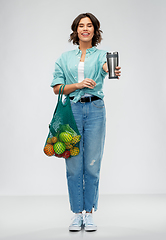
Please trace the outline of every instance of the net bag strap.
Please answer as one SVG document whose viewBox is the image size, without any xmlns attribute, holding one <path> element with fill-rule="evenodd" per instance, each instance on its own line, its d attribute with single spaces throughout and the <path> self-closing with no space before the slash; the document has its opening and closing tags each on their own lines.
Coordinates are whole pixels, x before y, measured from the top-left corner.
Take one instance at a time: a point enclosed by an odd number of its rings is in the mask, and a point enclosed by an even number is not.
<svg viewBox="0 0 166 240">
<path fill-rule="evenodd" d="M 58 101 L 56 108 L 54 112 L 53 117 L 55 116 L 56 110 L 58 105 L 61 100 L 62 102 L 62 98 L 63 94 L 65 85 L 61 85 L 59 90 Z M 54 129 L 51 125 L 52 124 L 49 124 L 49 128 L 53 136 L 55 136 L 56 133 Z"/>
<path fill-rule="evenodd" d="M 64 92 L 65 85 L 61 85 L 59 89 L 59 91 L 58 102 L 61 101 L 62 101 L 63 92 Z"/>
</svg>

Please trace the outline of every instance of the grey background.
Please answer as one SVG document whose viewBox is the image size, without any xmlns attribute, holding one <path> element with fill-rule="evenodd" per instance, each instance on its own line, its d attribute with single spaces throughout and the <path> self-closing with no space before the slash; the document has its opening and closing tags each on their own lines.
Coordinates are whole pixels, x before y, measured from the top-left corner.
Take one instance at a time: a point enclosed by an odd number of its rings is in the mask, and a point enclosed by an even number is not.
<svg viewBox="0 0 166 240">
<path fill-rule="evenodd" d="M 166 49 L 165 45 L 166 39 L 165 25 L 166 19 L 166 2 L 162 0 L 124 0 L 114 1 L 110 0 L 96 1 L 85 0 L 81 2 L 74 0 L 63 0 L 59 1 L 53 0 L 0 0 L 0 28 L 1 34 L 0 43 L 1 57 L 0 74 L 1 88 L 0 103 L 1 115 L 0 162 L 0 195 L 56 195 L 67 194 L 65 166 L 64 160 L 45 156 L 42 149 L 48 132 L 48 125 L 51 119 L 57 100 L 50 87 L 55 62 L 62 52 L 76 48 L 72 44 L 67 42 L 71 32 L 70 27 L 73 20 L 77 15 L 83 12 L 91 12 L 100 20 L 103 33 L 103 42 L 97 47 L 110 51 L 120 51 L 120 65 L 122 69 L 122 75 L 120 80 L 109 80 L 106 76 L 104 88 L 107 113 L 107 132 L 105 149 L 101 171 L 100 194 L 137 194 L 166 193 L 166 153 L 165 149 L 166 143 L 166 111 L 165 107 L 166 97 L 166 86 L 165 59 Z"/>
</svg>

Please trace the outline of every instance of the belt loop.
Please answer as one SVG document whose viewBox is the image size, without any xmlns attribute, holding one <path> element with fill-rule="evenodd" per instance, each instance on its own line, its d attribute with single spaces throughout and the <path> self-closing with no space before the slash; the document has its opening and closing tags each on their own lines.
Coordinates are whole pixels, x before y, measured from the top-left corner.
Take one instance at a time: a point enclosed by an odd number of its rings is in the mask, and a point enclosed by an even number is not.
<svg viewBox="0 0 166 240">
<path fill-rule="evenodd" d="M 90 103 L 91 101 L 91 96 L 89 97 L 90 99 Z"/>
</svg>

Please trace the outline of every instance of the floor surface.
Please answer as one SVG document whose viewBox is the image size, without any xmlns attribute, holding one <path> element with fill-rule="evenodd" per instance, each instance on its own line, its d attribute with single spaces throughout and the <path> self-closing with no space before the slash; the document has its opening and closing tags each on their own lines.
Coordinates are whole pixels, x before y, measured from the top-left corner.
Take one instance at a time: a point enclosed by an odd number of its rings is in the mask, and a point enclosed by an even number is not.
<svg viewBox="0 0 166 240">
<path fill-rule="evenodd" d="M 101 195 L 99 198 L 99 203 L 98 210 L 93 214 L 95 223 L 96 223 L 99 229 L 95 232 L 86 232 L 83 230 L 79 232 L 69 232 L 68 227 L 74 214 L 69 210 L 68 196 L 0 196 L 0 239 L 5 240 L 29 240 L 74 239 L 94 239 L 99 240 L 99 239 L 122 240 L 166 240 L 166 195 L 160 195 Z"/>
</svg>

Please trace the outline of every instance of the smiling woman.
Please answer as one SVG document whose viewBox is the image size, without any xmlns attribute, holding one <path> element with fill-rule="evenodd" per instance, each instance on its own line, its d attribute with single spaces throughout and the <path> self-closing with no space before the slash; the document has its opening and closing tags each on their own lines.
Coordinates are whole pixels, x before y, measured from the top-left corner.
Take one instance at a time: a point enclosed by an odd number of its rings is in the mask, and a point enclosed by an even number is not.
<svg viewBox="0 0 166 240">
<path fill-rule="evenodd" d="M 86 17 L 86 18 L 81 19 L 78 25 L 77 32 L 79 40 L 79 43 L 81 46 L 82 42 L 86 41 L 84 42 L 86 42 L 90 41 L 90 43 L 94 35 L 94 28 L 92 23 L 90 19 L 91 18 Z"/>
<path fill-rule="evenodd" d="M 73 32 L 70 35 L 70 40 L 69 38 L 70 43 L 72 40 L 74 45 L 75 44 L 79 45 L 79 36 L 80 36 L 78 31 L 82 31 L 83 33 L 83 27 L 85 33 L 87 29 L 87 34 L 90 31 L 94 31 L 93 34 L 92 42 L 92 46 L 96 46 L 101 42 L 102 38 L 101 36 L 102 30 L 100 30 L 100 23 L 96 17 L 92 14 L 91 13 L 87 13 L 85 14 L 81 14 L 74 20 L 72 25 L 71 28 Z"/>
<path fill-rule="evenodd" d="M 54 78 L 51 85 L 53 88 L 55 94 L 59 94 L 59 89 L 61 85 L 65 85 L 63 94 L 70 96 L 72 110 L 78 129 L 81 135 L 80 147 L 80 151 L 79 155 L 66 159 L 66 168 L 69 197 L 71 209 L 75 215 L 73 221 L 69 227 L 69 231 L 80 231 L 83 225 L 85 230 L 86 231 L 96 231 L 97 227 L 93 221 L 92 214 L 93 210 L 96 211 L 98 206 L 99 183 L 100 167 L 104 148 L 105 134 L 106 119 L 103 88 L 104 79 L 107 74 L 106 51 L 97 49 L 96 47 L 102 40 L 100 27 L 100 23 L 94 15 L 90 13 L 79 14 L 73 22 L 71 27 L 72 31 L 69 41 L 73 41 L 73 44 L 78 45 L 77 49 L 63 53 L 55 64 Z M 117 76 L 120 76 L 120 71 L 116 71 Z M 83 214 L 85 210 L 85 215 Z"/>
</svg>

